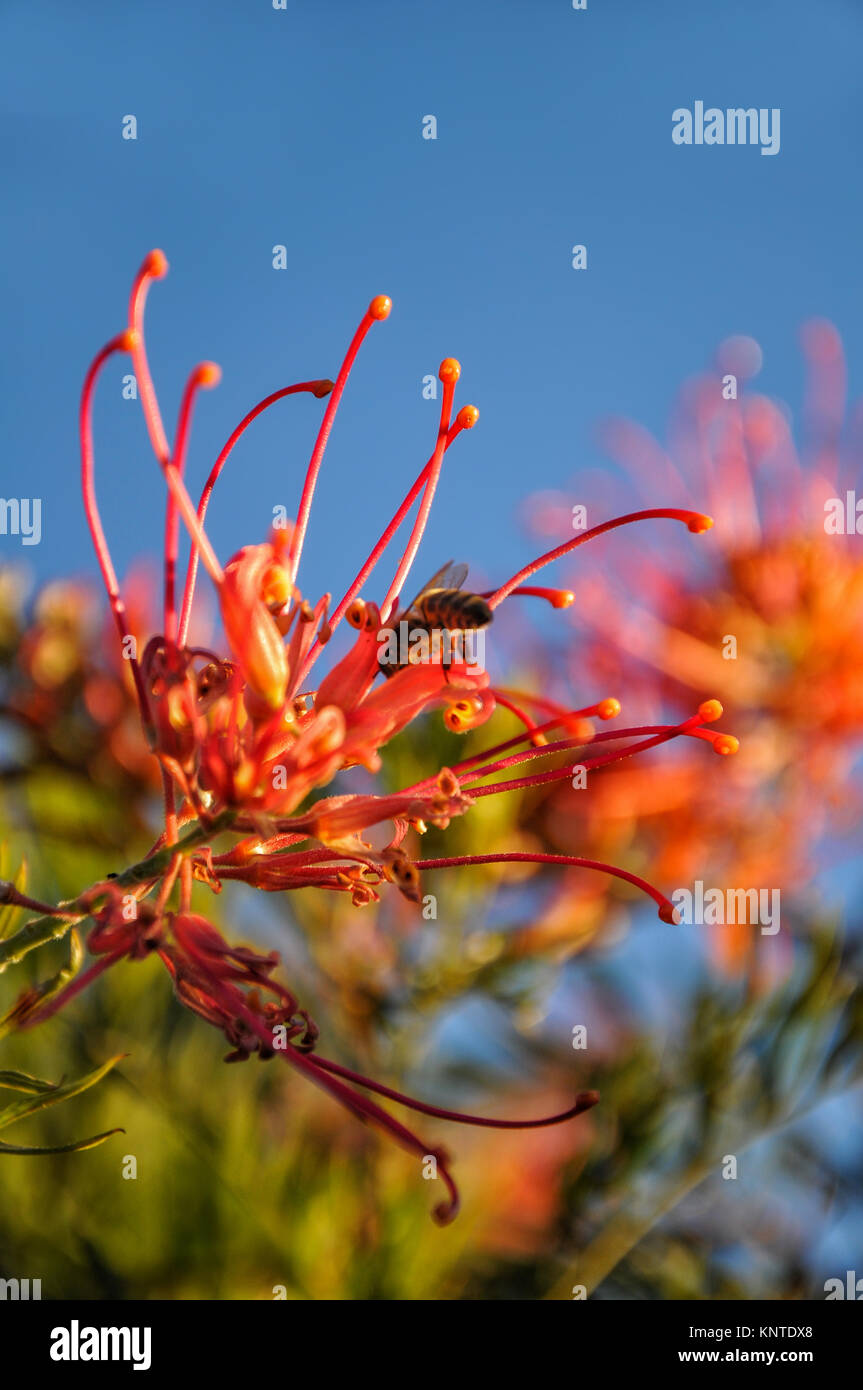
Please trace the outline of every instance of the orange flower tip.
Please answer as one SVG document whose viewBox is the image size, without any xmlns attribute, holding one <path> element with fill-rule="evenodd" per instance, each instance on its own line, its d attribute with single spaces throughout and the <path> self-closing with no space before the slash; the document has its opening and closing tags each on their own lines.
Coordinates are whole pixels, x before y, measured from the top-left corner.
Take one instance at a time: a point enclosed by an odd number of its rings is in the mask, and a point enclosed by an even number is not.
<svg viewBox="0 0 863 1390">
<path fill-rule="evenodd" d="M 221 369 L 218 364 L 210 361 L 200 363 L 196 369 L 196 382 L 201 388 L 210 389 L 218 385 L 221 379 L 222 374 Z"/>
<path fill-rule="evenodd" d="M 551 600 L 552 606 L 557 609 L 567 609 L 575 602 L 575 595 L 573 591 L 569 590 L 557 590 Z"/>
<path fill-rule="evenodd" d="M 379 295 L 372 299 L 370 303 L 368 312 L 373 319 L 380 321 L 387 319 L 392 309 L 392 301 L 390 297 L 386 295 Z"/>
<path fill-rule="evenodd" d="M 478 421 L 480 413 L 477 407 L 470 405 L 465 405 L 458 413 L 456 420 L 461 429 L 470 429 L 474 427 Z"/>
<path fill-rule="evenodd" d="M 716 699 L 711 699 L 702 703 L 698 709 L 698 713 L 701 720 L 705 723 L 711 723 L 715 722 L 722 717 L 723 711 L 723 707 L 720 701 Z"/>
<path fill-rule="evenodd" d="M 118 335 L 118 346 L 121 351 L 132 352 L 138 344 L 139 338 L 137 331 L 131 328 L 127 328 L 124 332 Z"/>
<path fill-rule="evenodd" d="M 440 366 L 438 374 L 441 381 L 454 384 L 458 381 L 461 373 L 461 364 L 456 358 L 448 358 L 443 360 Z"/>
<path fill-rule="evenodd" d="M 313 393 L 316 398 L 322 398 L 331 393 L 334 388 L 334 382 L 329 379 L 322 379 L 315 384 Z"/>
<path fill-rule="evenodd" d="M 611 697 L 602 700 L 597 707 L 597 713 L 599 718 L 605 720 L 617 717 L 621 711 L 621 703 L 615 698 Z"/>
<path fill-rule="evenodd" d="M 672 905 L 669 901 L 660 906 L 658 913 L 659 919 L 670 925 L 679 925 L 681 921 L 681 916 L 679 910 Z"/>
<path fill-rule="evenodd" d="M 169 267 L 167 259 L 163 252 L 157 248 L 150 252 L 146 258 L 142 269 L 144 274 L 148 277 L 154 279 L 161 279 L 166 275 Z"/>
<path fill-rule="evenodd" d="M 705 532 L 712 528 L 713 524 L 713 518 L 704 514 L 696 514 L 687 522 L 689 531 L 695 534 L 700 534 Z"/>
<path fill-rule="evenodd" d="M 715 752 L 722 756 L 727 756 L 735 754 L 739 748 L 739 741 L 735 736 L 726 734 L 718 734 L 713 741 L 713 747 Z"/>
</svg>

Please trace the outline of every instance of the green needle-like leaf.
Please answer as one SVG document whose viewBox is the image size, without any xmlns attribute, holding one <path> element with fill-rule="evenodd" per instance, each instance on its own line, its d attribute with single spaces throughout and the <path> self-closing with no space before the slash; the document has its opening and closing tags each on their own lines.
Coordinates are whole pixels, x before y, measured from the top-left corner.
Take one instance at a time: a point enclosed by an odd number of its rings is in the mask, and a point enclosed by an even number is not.
<svg viewBox="0 0 863 1390">
<path fill-rule="evenodd" d="M 45 1108 L 76 1096 L 97 1083 L 127 1054 L 118 1054 L 93 1071 L 74 1081 L 58 1086 L 49 1092 L 43 1092 L 26 1100 L 15 1102 L 0 1111 L 0 1130 Z"/>
<path fill-rule="evenodd" d="M 9 1070 L 0 1070 L 0 1088 L 4 1088 L 35 1095 L 55 1090 L 58 1083 L 49 1082 L 25 1073 Z"/>
<path fill-rule="evenodd" d="M 7 875 L 6 868 L 6 849 L 4 845 L 0 854 L 0 878 L 6 879 L 10 877 L 16 889 L 22 893 L 26 890 L 27 878 L 27 866 L 26 861 L 22 862 L 14 876 Z M 6 937 L 11 930 L 17 914 L 21 912 L 20 908 L 13 904 L 7 903 L 0 907 L 0 939 Z"/>
<path fill-rule="evenodd" d="M 35 1155 L 44 1155 L 80 1152 L 99 1146 L 114 1134 L 126 1132 L 121 1128 L 116 1128 L 82 1140 L 74 1141 L 67 1144 L 46 1147 L 13 1145 L 0 1141 L 0 1154 Z"/>
<path fill-rule="evenodd" d="M 50 978 L 26 991 L 25 995 L 28 1011 L 57 994 L 78 973 L 84 957 L 84 950 L 79 932 L 73 928 L 69 937 L 69 958 L 66 964 Z M 19 1022 L 19 999 L 0 1021 L 0 1038 L 15 1029 Z"/>
</svg>

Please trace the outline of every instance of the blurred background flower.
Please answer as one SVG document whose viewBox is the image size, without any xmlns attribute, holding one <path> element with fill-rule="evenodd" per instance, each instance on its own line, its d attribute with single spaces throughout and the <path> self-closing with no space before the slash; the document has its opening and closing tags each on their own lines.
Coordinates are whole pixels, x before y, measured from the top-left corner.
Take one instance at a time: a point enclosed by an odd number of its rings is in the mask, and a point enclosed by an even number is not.
<svg viewBox="0 0 863 1390">
<path fill-rule="evenodd" d="M 720 344 L 713 367 L 684 385 L 674 406 L 664 446 L 637 424 L 615 418 L 601 424 L 598 435 L 614 466 L 609 478 L 595 480 L 598 495 L 617 488 L 621 471 L 638 499 L 657 487 L 678 504 L 695 495 L 716 520 L 695 556 L 657 547 L 655 535 L 646 535 L 636 548 L 610 538 L 604 564 L 568 576 L 578 598 L 568 617 L 573 633 L 542 659 L 547 690 L 589 676 L 610 693 L 626 692 L 625 714 L 636 722 L 656 717 L 659 710 L 682 713 L 705 691 L 719 695 L 744 751 L 710 781 L 689 749 L 672 749 L 661 770 L 625 763 L 608 771 L 589 798 L 562 786 L 529 806 L 526 822 L 558 849 L 614 856 L 636 842 L 662 885 L 778 886 L 804 912 L 819 903 L 819 891 L 837 905 L 853 859 L 863 784 L 855 768 L 863 741 L 863 556 L 857 532 L 827 530 L 832 499 L 841 500 L 842 518 L 861 463 L 860 409 L 846 413 L 845 363 L 834 327 L 818 320 L 802 330 L 808 382 L 799 426 L 785 404 L 756 392 L 750 384 L 761 363 L 761 350 L 751 339 L 735 338 Z M 571 493 L 537 496 L 530 511 L 531 529 L 544 538 L 567 535 L 573 506 L 583 500 L 584 481 L 574 479 Z M 712 930 L 714 959 L 731 972 L 744 966 L 755 941 L 747 924 L 725 924 Z M 783 954 L 789 943 L 782 937 L 761 947 Z"/>
</svg>

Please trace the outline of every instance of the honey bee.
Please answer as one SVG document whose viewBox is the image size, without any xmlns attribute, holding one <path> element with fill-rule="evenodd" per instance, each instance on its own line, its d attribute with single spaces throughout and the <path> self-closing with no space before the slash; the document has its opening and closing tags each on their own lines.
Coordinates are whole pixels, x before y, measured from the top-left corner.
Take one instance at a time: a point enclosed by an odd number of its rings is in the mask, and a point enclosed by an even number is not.
<svg viewBox="0 0 863 1390">
<path fill-rule="evenodd" d="M 393 619 L 391 625 L 399 639 L 398 660 L 380 663 L 387 679 L 406 666 L 431 659 L 448 668 L 453 659 L 451 647 L 460 645 L 460 634 L 484 628 L 493 620 L 493 613 L 484 597 L 461 588 L 468 574 L 468 565 L 449 561 L 423 587 L 415 599 Z M 414 634 L 427 633 L 428 642 L 411 642 Z M 456 640 L 447 646 L 443 634 L 456 634 Z M 433 654 L 429 657 L 429 647 Z"/>
</svg>

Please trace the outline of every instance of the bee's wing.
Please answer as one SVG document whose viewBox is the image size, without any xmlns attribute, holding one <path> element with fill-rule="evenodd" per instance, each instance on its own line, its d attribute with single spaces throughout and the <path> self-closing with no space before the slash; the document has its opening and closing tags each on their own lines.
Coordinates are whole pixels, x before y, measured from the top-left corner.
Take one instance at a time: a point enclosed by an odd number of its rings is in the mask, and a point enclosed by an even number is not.
<svg viewBox="0 0 863 1390">
<path fill-rule="evenodd" d="M 449 561 L 422 587 L 416 596 L 402 612 L 409 612 L 415 608 L 424 594 L 430 591 L 444 588 L 461 589 L 467 576 L 468 570 L 468 564 Z"/>
</svg>

